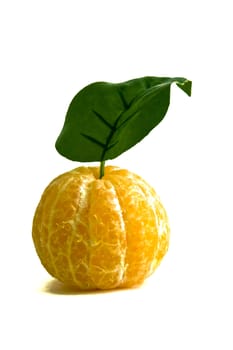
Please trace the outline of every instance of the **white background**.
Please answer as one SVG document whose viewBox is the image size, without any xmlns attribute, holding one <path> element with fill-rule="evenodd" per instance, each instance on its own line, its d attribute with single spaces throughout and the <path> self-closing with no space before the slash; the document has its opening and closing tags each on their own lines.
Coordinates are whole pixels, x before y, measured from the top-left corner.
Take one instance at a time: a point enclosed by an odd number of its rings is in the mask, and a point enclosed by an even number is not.
<svg viewBox="0 0 233 350">
<path fill-rule="evenodd" d="M 233 76 L 232 65 L 232 13 L 230 0 L 213 1 L 167 1 L 109 1 L 64 1 L 2 0 L 0 7 L 0 29 L 1 41 L 0 86 L 1 214 L 0 253 L 1 283 L 0 312 L 1 326 L 0 349 L 47 349 L 180 349 L 233 349 L 233 302 L 232 271 L 233 265 L 232 188 L 232 80 Z M 35 253 L 31 238 L 31 225 L 34 211 L 44 188 L 56 175 L 80 165 L 62 158 L 55 150 L 54 143 L 61 129 L 69 102 L 80 89 L 96 80 L 119 82 L 146 75 L 169 76 L 183 76 L 193 81 L 193 94 L 191 99 L 175 86 L 172 87 L 171 104 L 166 118 L 144 141 L 110 163 L 125 167 L 141 175 L 153 185 L 161 197 L 170 217 L 172 232 L 169 252 L 157 271 L 141 288 L 119 292 L 77 294 L 54 282 L 42 267 Z"/>
</svg>

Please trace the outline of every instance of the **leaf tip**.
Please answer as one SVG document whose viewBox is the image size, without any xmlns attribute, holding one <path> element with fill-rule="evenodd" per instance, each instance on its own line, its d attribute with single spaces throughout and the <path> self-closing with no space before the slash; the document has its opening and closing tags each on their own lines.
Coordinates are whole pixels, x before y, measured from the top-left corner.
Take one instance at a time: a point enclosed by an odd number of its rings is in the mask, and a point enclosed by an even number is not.
<svg viewBox="0 0 233 350">
<path fill-rule="evenodd" d="M 181 88 L 188 96 L 191 96 L 192 92 L 192 81 L 188 80 L 189 79 L 184 79 L 183 82 L 177 82 L 177 86 Z"/>
</svg>

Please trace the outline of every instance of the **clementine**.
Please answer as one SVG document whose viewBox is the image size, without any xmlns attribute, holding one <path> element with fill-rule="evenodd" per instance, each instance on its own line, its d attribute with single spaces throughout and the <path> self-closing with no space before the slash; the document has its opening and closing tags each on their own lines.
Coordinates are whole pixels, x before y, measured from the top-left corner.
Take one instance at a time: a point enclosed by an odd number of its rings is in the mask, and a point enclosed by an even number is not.
<svg viewBox="0 0 233 350">
<path fill-rule="evenodd" d="M 80 167 L 60 175 L 51 182 L 45 190 L 37 207 L 33 221 L 33 239 L 37 253 L 43 265 L 50 274 L 62 282 L 82 290 L 104 289 L 132 287 L 141 284 L 148 276 L 152 274 L 167 251 L 169 242 L 169 225 L 167 215 L 155 190 L 139 176 L 129 171 L 113 166 L 106 166 L 104 175 L 100 180 L 98 167 Z"/>
</svg>

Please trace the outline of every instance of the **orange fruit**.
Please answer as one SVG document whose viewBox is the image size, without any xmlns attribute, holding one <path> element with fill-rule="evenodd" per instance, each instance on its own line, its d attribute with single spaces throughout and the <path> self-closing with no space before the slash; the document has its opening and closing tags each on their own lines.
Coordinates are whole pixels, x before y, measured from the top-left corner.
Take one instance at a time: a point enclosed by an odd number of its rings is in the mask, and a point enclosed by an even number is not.
<svg viewBox="0 0 233 350">
<path fill-rule="evenodd" d="M 112 166 L 105 166 L 105 176 L 99 179 L 99 167 L 80 167 L 60 175 L 51 182 L 45 190 L 38 205 L 34 216 L 32 234 L 35 247 L 42 264 L 51 275 L 68 285 L 75 286 L 79 289 L 86 290 L 120 288 L 131 287 L 141 284 L 148 276 L 152 274 L 167 251 L 169 240 L 169 226 L 166 212 L 153 188 L 137 175 L 129 171 Z"/>
</svg>

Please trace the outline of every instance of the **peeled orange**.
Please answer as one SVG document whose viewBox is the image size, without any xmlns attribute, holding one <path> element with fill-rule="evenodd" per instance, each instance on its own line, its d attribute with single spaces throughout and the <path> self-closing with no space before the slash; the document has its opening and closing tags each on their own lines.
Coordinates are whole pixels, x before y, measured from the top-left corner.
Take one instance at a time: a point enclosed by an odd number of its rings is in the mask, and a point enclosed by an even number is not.
<svg viewBox="0 0 233 350">
<path fill-rule="evenodd" d="M 153 188 L 137 175 L 129 171 L 113 166 L 106 166 L 104 176 L 99 180 L 99 167 L 80 167 L 60 175 L 51 182 L 45 190 L 37 207 L 33 221 L 33 240 L 38 255 L 45 269 L 53 276 L 68 285 L 75 286 L 79 289 L 84 290 L 105 289 L 131 287 L 141 284 L 157 267 L 167 251 L 169 242 L 169 225 L 166 212 Z"/>
</svg>

